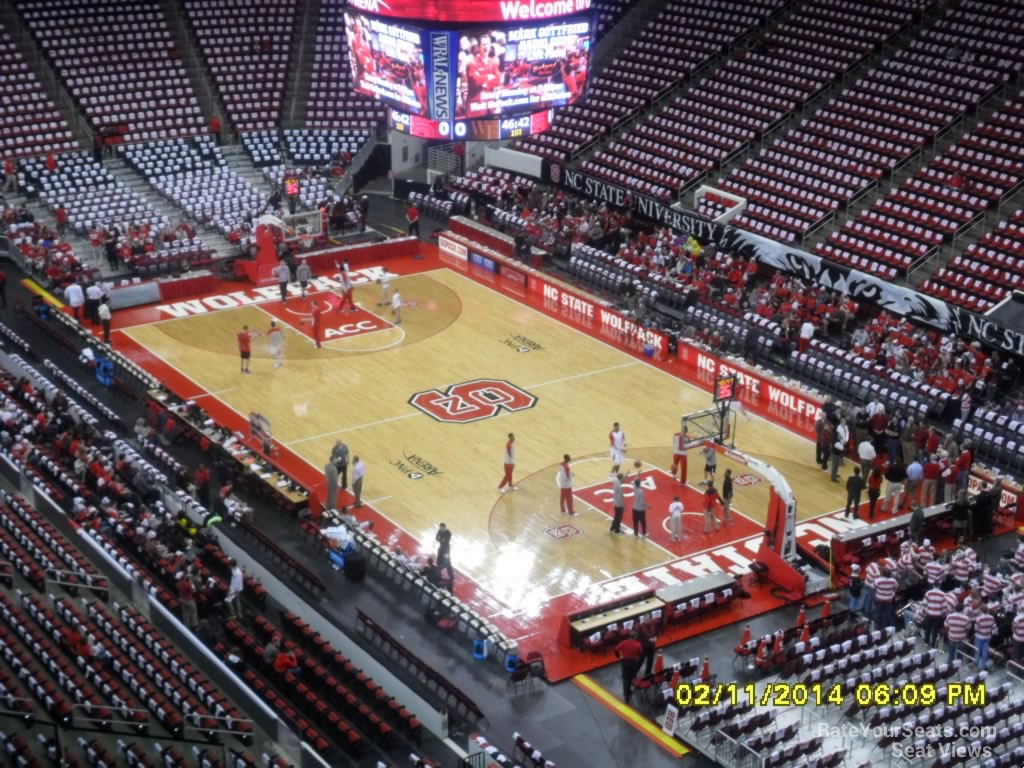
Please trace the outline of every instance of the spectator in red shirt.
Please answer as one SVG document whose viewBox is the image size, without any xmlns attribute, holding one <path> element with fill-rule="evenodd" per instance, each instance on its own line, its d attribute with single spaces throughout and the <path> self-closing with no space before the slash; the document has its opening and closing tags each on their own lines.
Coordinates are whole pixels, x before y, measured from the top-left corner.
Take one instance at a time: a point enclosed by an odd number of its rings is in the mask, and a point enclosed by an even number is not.
<svg viewBox="0 0 1024 768">
<path fill-rule="evenodd" d="M 222 141 L 221 131 L 222 133 L 222 124 L 219 115 L 215 114 L 211 117 L 210 124 L 210 128 L 211 132 L 214 136 L 217 145 L 221 145 Z"/>
<path fill-rule="evenodd" d="M 629 705 L 632 692 L 632 682 L 639 668 L 640 661 L 644 654 L 644 649 L 638 638 L 636 631 L 630 633 L 630 637 L 620 642 L 614 649 L 616 654 L 619 658 L 623 685 L 623 700 Z"/>
<path fill-rule="evenodd" d="M 67 229 L 68 213 L 62 204 L 58 204 L 54 211 L 57 233 L 60 235 L 64 235 Z"/>
<path fill-rule="evenodd" d="M 972 444 L 970 440 L 965 440 L 962 445 L 960 454 L 956 461 L 955 468 L 957 472 L 957 489 L 963 489 L 967 487 L 970 470 L 973 462 Z"/>
<path fill-rule="evenodd" d="M 283 650 L 277 657 L 274 662 L 274 670 L 278 673 L 282 675 L 292 672 L 298 673 L 299 669 L 299 663 L 294 652 L 290 650 Z"/>
<path fill-rule="evenodd" d="M 211 473 L 204 463 L 200 463 L 193 476 L 193 480 L 196 498 L 205 506 L 209 506 L 210 502 L 211 478 Z"/>
<path fill-rule="evenodd" d="M 92 656 L 91 647 L 88 641 L 76 630 L 72 629 L 66 636 L 66 643 L 72 655 L 81 657 L 87 660 Z"/>
<path fill-rule="evenodd" d="M 55 154 L 52 150 L 47 153 L 45 162 L 47 170 L 51 173 L 55 172 L 58 167 L 57 159 Z"/>
<path fill-rule="evenodd" d="M 182 617 L 185 622 L 190 628 L 195 629 L 198 625 L 198 613 L 195 598 L 195 587 L 190 574 L 186 572 L 178 579 L 177 586 L 177 590 L 182 611 Z"/>
<path fill-rule="evenodd" d="M 416 236 L 420 237 L 419 217 L 420 213 L 416 204 L 412 204 L 407 211 L 407 215 L 408 229 L 407 234 L 411 236 L 415 232 Z"/>
<path fill-rule="evenodd" d="M 17 192 L 17 178 L 15 161 L 12 157 L 8 157 L 4 162 L 4 172 L 5 178 L 3 190 L 5 193 L 10 191 Z"/>
</svg>

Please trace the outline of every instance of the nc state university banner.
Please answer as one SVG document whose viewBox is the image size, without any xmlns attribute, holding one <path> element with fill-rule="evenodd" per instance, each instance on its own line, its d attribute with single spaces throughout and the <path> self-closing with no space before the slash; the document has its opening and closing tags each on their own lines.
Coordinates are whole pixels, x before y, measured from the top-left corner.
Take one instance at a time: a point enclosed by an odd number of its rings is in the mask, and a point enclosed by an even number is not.
<svg viewBox="0 0 1024 768">
<path fill-rule="evenodd" d="M 655 199 L 636 194 L 621 187 L 557 164 L 549 163 L 546 167 L 550 181 L 582 194 L 622 207 L 632 199 L 635 212 L 643 218 L 681 233 L 694 235 L 744 257 L 849 295 L 855 301 L 872 303 L 887 311 L 930 326 L 946 334 L 971 337 L 998 348 L 1019 355 L 1024 355 L 1024 334 L 1002 326 L 983 316 L 878 277 L 842 266 L 810 253 L 734 227 L 720 225 L 668 206 Z"/>
</svg>

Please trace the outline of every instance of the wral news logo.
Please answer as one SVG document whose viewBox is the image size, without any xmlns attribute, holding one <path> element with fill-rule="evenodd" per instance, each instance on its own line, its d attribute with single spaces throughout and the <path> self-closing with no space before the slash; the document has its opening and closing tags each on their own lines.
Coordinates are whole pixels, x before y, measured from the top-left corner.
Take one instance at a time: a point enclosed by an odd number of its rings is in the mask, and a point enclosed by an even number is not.
<svg viewBox="0 0 1024 768">
<path fill-rule="evenodd" d="M 557 164 L 551 164 L 550 169 L 550 178 L 552 182 L 556 184 L 560 182 L 561 172 L 561 167 Z"/>
</svg>

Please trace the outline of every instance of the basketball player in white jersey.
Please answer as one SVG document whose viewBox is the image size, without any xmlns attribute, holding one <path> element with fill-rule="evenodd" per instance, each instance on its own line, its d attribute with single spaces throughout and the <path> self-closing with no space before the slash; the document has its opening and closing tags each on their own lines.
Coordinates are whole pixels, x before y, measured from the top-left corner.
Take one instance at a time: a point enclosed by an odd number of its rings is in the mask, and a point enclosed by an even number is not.
<svg viewBox="0 0 1024 768">
<path fill-rule="evenodd" d="M 689 442 L 689 434 L 685 424 L 681 430 L 673 435 L 673 461 L 671 473 L 674 481 L 675 481 L 678 468 L 679 473 L 679 482 L 685 485 L 687 480 L 687 445 Z"/>
<path fill-rule="evenodd" d="M 267 334 L 269 343 L 269 350 L 274 360 L 274 368 L 280 368 L 283 364 L 283 351 L 284 335 L 281 328 L 277 326 L 276 321 L 272 320 Z"/>
<path fill-rule="evenodd" d="M 742 391 L 742 385 L 738 380 L 734 393 L 734 398 L 728 402 L 728 409 L 732 412 L 742 416 L 748 421 L 750 420 L 750 415 L 739 399 Z"/>
<path fill-rule="evenodd" d="M 609 434 L 610 455 L 612 463 L 611 476 L 614 477 L 618 472 L 621 464 L 624 458 L 624 454 L 626 447 L 626 437 L 618 422 L 614 422 L 612 431 Z"/>
<path fill-rule="evenodd" d="M 498 485 L 498 490 L 503 493 L 508 490 L 515 491 L 519 488 L 514 485 L 512 476 L 516 461 L 515 460 L 516 447 L 515 444 L 515 435 L 509 432 L 507 441 L 504 451 L 504 476 L 502 482 Z"/>
<path fill-rule="evenodd" d="M 395 325 L 401 324 L 401 310 L 403 301 L 398 290 L 395 291 L 391 299 L 391 305 L 394 319 L 393 321 Z"/>
<path fill-rule="evenodd" d="M 390 276 L 385 267 L 383 274 L 377 280 L 381 290 L 380 299 L 376 306 L 380 307 L 390 306 L 391 295 Z"/>
<path fill-rule="evenodd" d="M 348 272 L 348 263 L 343 264 L 336 264 L 337 268 L 339 269 L 342 295 L 342 300 L 338 307 L 338 312 L 348 306 L 348 311 L 352 312 L 356 311 L 353 296 L 353 285 Z"/>
</svg>

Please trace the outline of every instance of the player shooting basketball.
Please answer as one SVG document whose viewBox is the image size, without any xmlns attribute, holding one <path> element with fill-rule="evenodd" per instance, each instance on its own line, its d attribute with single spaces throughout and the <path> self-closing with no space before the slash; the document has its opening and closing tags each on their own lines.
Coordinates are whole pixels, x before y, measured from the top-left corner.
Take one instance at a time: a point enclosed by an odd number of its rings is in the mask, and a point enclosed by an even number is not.
<svg viewBox="0 0 1024 768">
<path fill-rule="evenodd" d="M 624 453 L 627 445 L 626 441 L 626 437 L 618 422 L 614 422 L 612 431 L 609 433 L 610 455 L 612 463 L 611 474 L 612 479 L 619 471 L 620 466 L 624 458 Z"/>
</svg>

